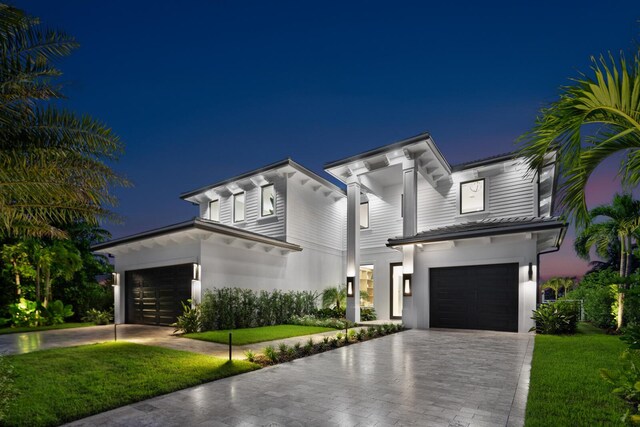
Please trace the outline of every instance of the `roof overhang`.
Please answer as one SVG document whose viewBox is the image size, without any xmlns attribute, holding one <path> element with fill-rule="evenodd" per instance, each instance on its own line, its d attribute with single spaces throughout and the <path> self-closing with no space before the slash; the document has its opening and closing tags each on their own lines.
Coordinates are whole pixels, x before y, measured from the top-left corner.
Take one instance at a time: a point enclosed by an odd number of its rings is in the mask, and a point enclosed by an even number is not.
<svg viewBox="0 0 640 427">
<path fill-rule="evenodd" d="M 429 133 L 423 133 L 416 136 L 388 145 L 376 148 L 357 155 L 325 164 L 325 171 L 346 184 L 356 176 L 370 192 L 376 193 L 375 179 L 367 179 L 368 176 L 385 168 L 401 165 L 407 160 L 413 160 L 418 171 L 425 179 L 435 187 L 442 181 L 451 181 L 451 167 L 435 144 Z M 368 180 L 373 182 L 367 184 Z"/>
<path fill-rule="evenodd" d="M 222 181 L 221 181 L 190 191 L 181 194 L 180 198 L 193 203 L 198 203 L 209 200 L 214 200 L 220 197 L 228 197 L 233 194 L 270 183 L 279 178 L 289 178 L 297 174 L 305 176 L 307 180 L 312 179 L 327 192 L 334 197 L 339 198 L 347 197 L 345 191 L 331 182 L 299 164 L 288 158 Z"/>
<path fill-rule="evenodd" d="M 452 241 L 522 234 L 527 235 L 537 234 L 539 243 L 538 252 L 554 247 L 559 247 L 567 231 L 568 223 L 558 218 L 546 218 L 533 221 L 517 223 L 506 223 L 497 225 L 488 223 L 486 227 L 471 223 L 450 227 L 423 232 L 411 237 L 388 239 L 387 247 L 398 248 L 407 245 L 431 244 Z"/>
<path fill-rule="evenodd" d="M 90 248 L 95 252 L 108 253 L 124 251 L 134 248 L 150 248 L 156 246 L 160 246 L 170 243 L 177 243 L 210 239 L 219 236 L 228 245 L 238 242 L 248 249 L 256 247 L 261 248 L 268 252 L 274 249 L 280 250 L 283 254 L 302 251 L 302 248 L 298 245 L 263 235 L 228 226 L 211 221 L 198 218 L 192 220 L 132 235 L 94 245 Z"/>
</svg>

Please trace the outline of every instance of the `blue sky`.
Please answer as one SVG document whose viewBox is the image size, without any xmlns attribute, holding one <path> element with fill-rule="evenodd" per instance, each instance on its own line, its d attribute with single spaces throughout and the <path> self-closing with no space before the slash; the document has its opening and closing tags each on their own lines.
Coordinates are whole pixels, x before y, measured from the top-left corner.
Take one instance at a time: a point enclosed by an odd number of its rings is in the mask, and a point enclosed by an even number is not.
<svg viewBox="0 0 640 427">
<path fill-rule="evenodd" d="M 105 2 L 33 0 L 13 3 L 48 24 L 74 35 L 83 47 L 60 63 L 69 100 L 63 104 L 71 110 L 90 114 L 111 126 L 126 144 L 126 153 L 114 167 L 132 180 L 136 187 L 116 191 L 121 203 L 115 210 L 125 218 L 124 224 L 106 226 L 116 237 L 184 220 L 197 215 L 196 208 L 178 198 L 180 193 L 289 156 L 318 173 L 324 163 L 429 130 L 451 164 L 514 150 L 515 139 L 531 127 L 540 107 L 554 100 L 560 86 L 570 83 L 570 78 L 589 70 L 591 55 L 622 50 L 632 53 L 640 37 L 640 2 L 620 0 L 604 8 L 601 2 L 437 2 L 354 2 L 111 1 Z M 559 254 L 543 256 L 542 275 L 583 273 L 586 264 L 575 261 L 569 240 Z M 590 204 L 608 202 L 616 190 L 615 163 L 609 162 L 598 170 L 591 188 Z"/>
</svg>

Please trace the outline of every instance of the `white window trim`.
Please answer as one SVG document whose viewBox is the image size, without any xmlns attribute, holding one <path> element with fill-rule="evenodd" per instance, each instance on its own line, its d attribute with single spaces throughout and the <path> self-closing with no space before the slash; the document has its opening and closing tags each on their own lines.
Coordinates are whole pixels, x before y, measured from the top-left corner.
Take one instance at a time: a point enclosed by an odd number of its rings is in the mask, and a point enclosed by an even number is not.
<svg viewBox="0 0 640 427">
<path fill-rule="evenodd" d="M 276 216 L 277 196 L 276 190 L 275 187 L 275 183 L 269 183 L 262 186 L 260 186 L 260 218 L 270 218 Z M 269 186 L 273 187 L 274 200 L 273 211 L 271 214 L 264 215 L 263 202 L 264 204 L 263 195 L 263 190 L 265 187 L 269 187 Z"/>
<path fill-rule="evenodd" d="M 465 216 L 480 215 L 484 215 L 489 213 L 488 199 L 488 185 L 489 181 L 485 178 L 476 178 L 471 180 L 461 181 L 458 185 L 458 193 L 457 197 L 458 203 L 457 202 L 458 207 L 456 216 Z M 483 209 L 481 210 L 463 213 L 462 210 L 462 185 L 477 181 L 483 181 Z"/>
<path fill-rule="evenodd" d="M 238 224 L 242 223 L 246 221 L 246 204 L 247 202 L 246 193 L 247 192 L 244 191 L 236 193 L 233 194 L 232 203 L 232 220 L 234 224 Z M 243 219 L 241 220 L 236 220 L 236 197 L 242 194 L 244 195 L 243 212 Z"/>
</svg>

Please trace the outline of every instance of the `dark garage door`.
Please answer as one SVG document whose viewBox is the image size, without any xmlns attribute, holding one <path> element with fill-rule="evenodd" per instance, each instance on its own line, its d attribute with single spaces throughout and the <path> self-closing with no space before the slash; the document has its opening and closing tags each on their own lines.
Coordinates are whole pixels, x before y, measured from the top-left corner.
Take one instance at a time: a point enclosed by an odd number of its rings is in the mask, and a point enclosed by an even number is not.
<svg viewBox="0 0 640 427">
<path fill-rule="evenodd" d="M 126 323 L 160 325 L 168 325 L 175 322 L 176 318 L 182 311 L 181 301 L 185 301 L 191 298 L 191 281 L 193 273 L 193 264 L 178 265 L 145 269 L 129 271 L 125 272 L 125 285 L 127 294 L 126 303 Z"/>
<path fill-rule="evenodd" d="M 486 265 L 430 269 L 430 327 L 492 330 L 517 332 L 518 326 L 518 263 Z"/>
</svg>

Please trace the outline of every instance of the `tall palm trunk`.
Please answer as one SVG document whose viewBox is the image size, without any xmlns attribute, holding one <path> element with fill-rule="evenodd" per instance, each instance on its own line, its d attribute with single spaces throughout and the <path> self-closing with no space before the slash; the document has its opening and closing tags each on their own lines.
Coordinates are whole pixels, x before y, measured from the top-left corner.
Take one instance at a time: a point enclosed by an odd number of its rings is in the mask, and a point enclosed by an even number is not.
<svg viewBox="0 0 640 427">
<path fill-rule="evenodd" d="M 630 267 L 630 256 L 631 254 L 629 249 L 630 245 L 630 237 L 624 233 L 619 233 L 619 238 L 621 247 L 620 264 L 620 277 L 624 280 L 628 275 Z M 624 294 L 625 286 L 622 282 L 618 287 L 617 304 L 618 302 L 617 319 L 617 330 L 620 330 L 623 325 L 624 305 L 625 292 Z"/>
<path fill-rule="evenodd" d="M 50 271 L 47 269 L 45 272 L 45 293 L 43 305 L 46 309 L 47 308 L 49 300 L 51 299 L 51 284 Z"/>
<path fill-rule="evenodd" d="M 19 297 L 21 294 L 21 289 L 20 274 L 19 274 L 17 262 L 14 260 L 12 263 L 14 269 L 15 275 L 16 291 L 16 295 Z"/>
</svg>

